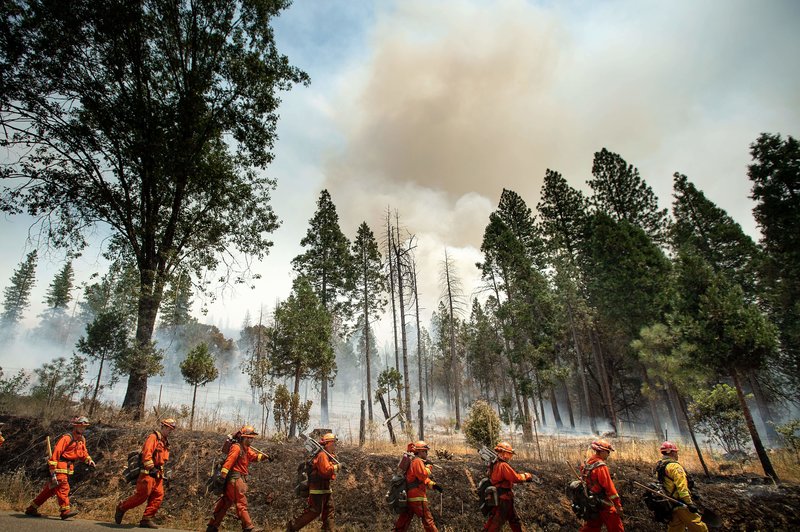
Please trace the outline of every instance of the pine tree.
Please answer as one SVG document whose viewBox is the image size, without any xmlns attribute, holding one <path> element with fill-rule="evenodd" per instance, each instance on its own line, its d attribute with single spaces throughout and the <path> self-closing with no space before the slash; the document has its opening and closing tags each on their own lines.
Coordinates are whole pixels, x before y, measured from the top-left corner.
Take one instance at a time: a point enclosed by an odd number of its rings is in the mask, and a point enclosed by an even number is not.
<svg viewBox="0 0 800 532">
<path fill-rule="evenodd" d="M 762 269 L 760 279 L 771 317 L 779 327 L 781 361 L 779 365 L 794 387 L 795 397 L 800 387 L 800 141 L 790 136 L 784 140 L 780 135 L 763 133 L 751 146 L 752 163 L 748 169 L 748 175 L 753 185 L 751 198 L 758 203 L 752 212 L 761 231 L 761 241 L 766 257 Z"/>
<path fill-rule="evenodd" d="M 327 190 L 322 190 L 317 203 L 317 210 L 309 222 L 309 227 L 305 237 L 300 241 L 306 251 L 292 260 L 293 268 L 311 284 L 325 310 L 334 318 L 334 323 L 343 323 L 350 319 L 351 311 L 348 300 L 352 293 L 353 279 L 353 267 L 349 241 L 340 229 L 338 213 Z M 321 420 L 323 424 L 328 424 L 328 382 L 330 375 L 321 374 Z M 330 369 L 332 373 L 335 368 L 335 363 Z M 335 331 L 340 334 L 345 331 Z"/>
<path fill-rule="evenodd" d="M 37 250 L 32 250 L 14 272 L 10 281 L 10 286 L 4 289 L 3 311 L 0 315 L 0 326 L 4 337 L 12 337 L 16 332 L 16 327 L 21 320 L 24 312 L 28 307 L 31 290 L 35 283 L 35 271 L 37 263 Z"/>
<path fill-rule="evenodd" d="M 72 262 L 68 261 L 56 275 L 50 285 L 46 294 L 45 303 L 47 307 L 41 316 L 42 320 L 38 326 L 37 337 L 49 339 L 54 342 L 64 343 L 69 335 L 69 328 L 68 306 L 72 298 L 72 291 L 74 280 L 74 273 Z"/>
<path fill-rule="evenodd" d="M 214 358 L 208 349 L 208 345 L 204 343 L 200 343 L 188 353 L 185 359 L 181 362 L 180 367 L 181 372 L 186 382 L 193 386 L 193 396 L 189 431 L 193 430 L 193 422 L 195 410 L 197 388 L 215 380 L 220 375 L 215 365 Z"/>
<path fill-rule="evenodd" d="M 191 315 L 192 301 L 192 284 L 190 275 L 188 271 L 181 269 L 172 278 L 168 288 L 164 294 L 160 311 L 160 327 L 168 330 L 174 332 L 177 327 L 186 325 L 195 320 Z"/>
<path fill-rule="evenodd" d="M 356 275 L 355 289 L 352 300 L 353 308 L 360 313 L 359 323 L 362 328 L 360 341 L 364 348 L 364 356 L 366 372 L 367 397 L 372 398 L 372 373 L 371 360 L 372 354 L 370 350 L 374 344 L 374 339 L 370 338 L 371 330 L 371 323 L 379 319 L 387 303 L 385 296 L 386 290 L 386 283 L 382 273 L 382 258 L 374 235 L 365 221 L 358 228 L 357 234 L 352 246 L 353 259 Z M 371 423 L 374 417 L 371 398 L 368 402 L 368 418 Z"/>
<path fill-rule="evenodd" d="M 116 362 L 125 352 L 128 346 L 128 334 L 123 317 L 119 313 L 112 311 L 108 311 L 99 315 L 90 323 L 86 327 L 86 335 L 78 340 L 76 347 L 78 351 L 99 362 L 99 366 L 91 401 L 89 413 L 91 417 L 97 405 L 97 397 L 100 390 L 104 366 L 106 362 L 110 362 L 112 375 L 111 384 L 115 383 L 118 372 Z"/>
<path fill-rule="evenodd" d="M 664 241 L 667 225 L 667 209 L 659 209 L 658 200 L 652 190 L 641 177 L 637 168 L 629 164 L 618 155 L 603 148 L 600 152 L 595 152 L 592 170 L 593 178 L 587 182 L 594 192 L 590 202 L 598 211 L 606 213 L 617 221 L 623 220 L 644 230 L 657 243 Z"/>
<path fill-rule="evenodd" d="M 292 292 L 288 298 L 276 307 L 273 326 L 269 329 L 270 348 L 269 350 L 274 376 L 294 379 L 293 395 L 299 397 L 300 380 L 311 376 L 320 381 L 332 374 L 335 368 L 335 358 L 331 344 L 332 322 L 330 315 L 320 301 L 310 283 L 305 277 L 301 276 L 294 280 Z M 294 437 L 298 421 L 293 417 L 291 421 L 288 437 Z"/>
</svg>

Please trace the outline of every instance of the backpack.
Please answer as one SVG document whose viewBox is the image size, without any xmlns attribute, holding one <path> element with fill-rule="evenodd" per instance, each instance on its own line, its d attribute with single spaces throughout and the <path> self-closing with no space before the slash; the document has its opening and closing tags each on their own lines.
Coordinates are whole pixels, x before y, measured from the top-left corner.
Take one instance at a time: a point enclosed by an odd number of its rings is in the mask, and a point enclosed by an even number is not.
<svg viewBox="0 0 800 532">
<path fill-rule="evenodd" d="M 211 470 L 211 474 L 205 483 L 206 492 L 221 496 L 224 492 L 226 482 L 221 478 L 221 470 L 225 460 L 227 457 L 233 444 L 240 443 L 238 431 L 235 435 L 228 434 L 220 450 L 223 456 L 222 460 L 215 460 L 212 465 Z M 244 451 L 240 444 L 240 457 L 241 457 Z"/>
<path fill-rule="evenodd" d="M 659 495 L 650 491 L 646 491 L 641 498 L 649 510 L 653 513 L 652 517 L 655 522 L 662 523 L 669 523 L 672 518 L 672 511 L 675 506 L 673 502 L 660 495 L 661 490 L 661 486 L 655 483 L 650 483 L 648 487 L 659 492 Z"/>
<path fill-rule="evenodd" d="M 312 457 L 299 463 L 296 470 L 296 484 L 294 490 L 296 496 L 300 498 L 308 498 L 310 494 L 309 481 L 313 473 L 313 455 Z"/>
<path fill-rule="evenodd" d="M 581 479 L 572 481 L 565 489 L 565 493 L 571 502 L 571 507 L 577 518 L 584 520 L 591 520 L 598 516 L 602 504 L 600 498 L 589 491 L 587 483 L 588 477 L 592 470 L 605 464 L 602 460 L 591 464 L 585 465 L 581 475 Z"/>
<path fill-rule="evenodd" d="M 410 452 L 405 452 L 402 456 L 397 466 L 396 470 L 389 483 L 389 487 L 385 496 L 385 500 L 390 509 L 395 513 L 400 514 L 406 511 L 408 495 L 408 490 L 412 489 L 420 485 L 419 481 L 407 482 L 406 475 L 411 464 L 416 456 Z"/>
<path fill-rule="evenodd" d="M 477 488 L 478 506 L 482 514 L 487 517 L 493 508 L 499 505 L 498 491 L 496 487 L 492 485 L 491 480 L 492 470 L 497 461 L 492 461 L 488 468 L 487 476 L 482 478 L 478 484 Z"/>
<path fill-rule="evenodd" d="M 126 461 L 126 466 L 122 473 L 122 475 L 126 483 L 133 483 L 137 481 L 143 467 L 142 454 L 140 450 L 136 450 L 128 453 Z M 155 431 L 154 432 L 160 442 L 162 438 L 159 432 Z"/>
</svg>

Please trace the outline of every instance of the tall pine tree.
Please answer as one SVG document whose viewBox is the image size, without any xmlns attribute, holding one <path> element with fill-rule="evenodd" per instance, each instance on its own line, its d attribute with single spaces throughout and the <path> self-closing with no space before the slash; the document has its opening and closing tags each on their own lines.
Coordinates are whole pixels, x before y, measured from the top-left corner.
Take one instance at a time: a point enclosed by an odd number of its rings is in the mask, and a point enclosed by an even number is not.
<svg viewBox="0 0 800 532">
<path fill-rule="evenodd" d="M 38 257 L 36 249 L 27 254 L 25 259 L 14 272 L 10 281 L 10 285 L 4 289 L 3 311 L 0 315 L 0 334 L 6 338 L 12 338 L 16 333 L 16 328 L 23 316 L 24 311 L 29 307 L 31 290 L 35 283 L 35 271 Z"/>
</svg>

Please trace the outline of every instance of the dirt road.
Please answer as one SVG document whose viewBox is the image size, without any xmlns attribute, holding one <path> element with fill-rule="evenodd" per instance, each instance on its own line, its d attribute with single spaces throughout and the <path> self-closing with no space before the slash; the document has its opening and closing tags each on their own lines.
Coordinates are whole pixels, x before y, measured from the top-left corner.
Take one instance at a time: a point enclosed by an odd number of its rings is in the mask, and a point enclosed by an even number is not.
<svg viewBox="0 0 800 532">
<path fill-rule="evenodd" d="M 78 519 L 74 518 L 69 520 L 63 521 L 57 517 L 48 517 L 34 518 L 26 516 L 20 512 L 0 512 L 0 531 L 29 532 L 65 532 L 84 531 L 107 532 L 111 530 L 128 530 L 132 529 L 141 530 L 133 524 L 117 525 L 113 523 Z M 167 532 L 180 532 L 176 529 L 160 528 L 159 530 Z"/>
</svg>

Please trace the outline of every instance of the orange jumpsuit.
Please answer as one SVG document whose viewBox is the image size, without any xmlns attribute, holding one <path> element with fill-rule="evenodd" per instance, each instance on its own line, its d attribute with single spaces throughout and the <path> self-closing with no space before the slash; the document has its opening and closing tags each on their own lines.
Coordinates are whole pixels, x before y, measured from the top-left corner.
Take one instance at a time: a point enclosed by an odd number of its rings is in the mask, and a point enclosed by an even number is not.
<svg viewBox="0 0 800 532">
<path fill-rule="evenodd" d="M 235 504 L 236 513 L 240 520 L 243 531 L 254 527 L 249 514 L 246 495 L 247 488 L 246 479 L 248 472 L 248 466 L 251 461 L 259 462 L 265 459 L 266 455 L 257 452 L 249 447 L 245 448 L 241 443 L 232 443 L 228 455 L 222 467 L 221 472 L 226 479 L 224 494 L 218 500 L 213 511 L 213 516 L 207 525 L 215 527 L 220 526 L 230 506 Z"/>
<path fill-rule="evenodd" d="M 599 497 L 602 502 L 599 515 L 593 519 L 586 521 L 579 532 L 599 532 L 604 524 L 609 532 L 622 532 L 624 529 L 619 512 L 622 510 L 621 501 L 611 478 L 606 464 L 603 463 L 590 471 L 586 480 L 588 488 L 591 492 Z M 590 465 L 602 461 L 598 456 L 592 456 L 585 465 Z M 585 466 L 581 466 L 581 474 L 583 475 Z"/>
<path fill-rule="evenodd" d="M 70 511 L 69 493 L 70 489 L 68 477 L 74 473 L 74 461 L 82 461 L 88 464 L 92 461 L 86 447 L 84 436 L 75 433 L 67 434 L 60 437 L 52 451 L 48 464 L 51 475 L 55 473 L 57 482 L 55 486 L 50 479 L 30 505 L 37 508 L 55 494 L 59 504 L 60 513 L 64 514 Z"/>
<path fill-rule="evenodd" d="M 335 479 L 339 466 L 331 461 L 326 452 L 321 451 L 312 459 L 312 473 L 309 479 L 309 493 L 306 510 L 290 524 L 289 528 L 294 531 L 300 530 L 319 516 L 322 522 L 322 531 L 334 530 L 335 507 L 332 498 L 331 481 Z"/>
<path fill-rule="evenodd" d="M 494 507 L 489 518 L 484 525 L 483 530 L 490 532 L 498 532 L 503 529 L 505 523 L 508 523 L 513 532 L 522 532 L 521 522 L 515 510 L 514 505 L 513 484 L 531 480 L 531 473 L 517 473 L 505 460 L 499 459 L 491 466 L 489 476 L 492 486 L 496 487 L 498 492 L 498 506 Z"/>
<path fill-rule="evenodd" d="M 164 497 L 163 474 L 163 468 L 169 458 L 169 444 L 168 439 L 163 437 L 160 432 L 155 431 L 146 438 L 142 450 L 142 463 L 143 469 L 138 478 L 134 494 L 119 505 L 120 510 L 127 511 L 148 501 L 142 519 L 146 519 L 154 517 L 160 507 Z"/>
<path fill-rule="evenodd" d="M 421 458 L 416 457 L 412 460 L 406 475 L 407 485 L 415 485 L 408 490 L 406 511 L 399 515 L 394 526 L 394 532 L 405 532 L 409 527 L 414 516 L 420 516 L 424 532 L 434 532 L 438 531 L 431 513 L 426 495 L 427 489 L 436 484 L 430 479 L 431 467 L 426 465 Z"/>
</svg>

